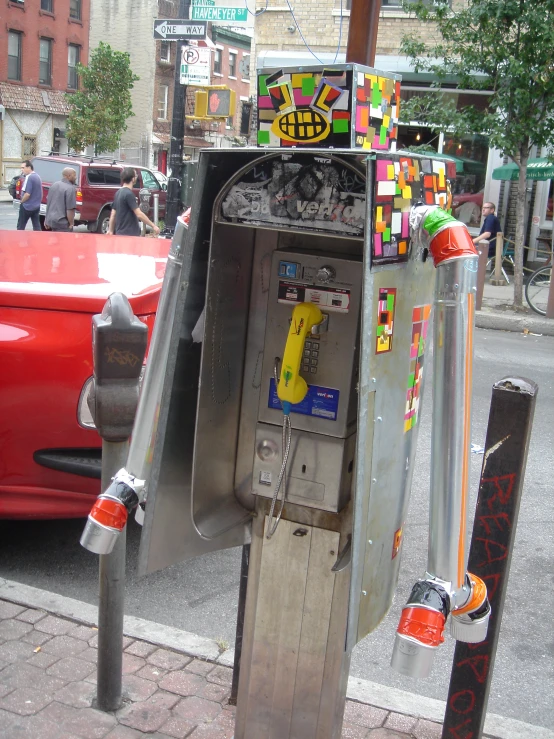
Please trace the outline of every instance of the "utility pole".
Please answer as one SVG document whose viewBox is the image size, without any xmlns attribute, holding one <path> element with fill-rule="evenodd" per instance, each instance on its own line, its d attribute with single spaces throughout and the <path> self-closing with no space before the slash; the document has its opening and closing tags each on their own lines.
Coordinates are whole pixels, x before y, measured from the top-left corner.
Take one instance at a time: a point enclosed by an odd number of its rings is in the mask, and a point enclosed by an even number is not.
<svg viewBox="0 0 554 739">
<path fill-rule="evenodd" d="M 181 192 L 183 157 L 183 151 L 185 127 L 185 106 L 187 86 L 180 83 L 180 65 L 182 44 L 182 40 L 176 40 L 174 87 L 169 164 L 171 170 L 171 175 L 169 179 L 166 208 L 164 233 L 169 235 L 173 234 L 181 207 Z M 191 0 L 180 0 L 179 9 L 179 18 L 188 19 L 190 11 Z"/>
<path fill-rule="evenodd" d="M 381 0 L 352 0 L 350 15 L 349 32 L 346 54 L 346 62 L 355 63 L 373 67 L 375 62 L 379 16 L 381 8 Z"/>
</svg>

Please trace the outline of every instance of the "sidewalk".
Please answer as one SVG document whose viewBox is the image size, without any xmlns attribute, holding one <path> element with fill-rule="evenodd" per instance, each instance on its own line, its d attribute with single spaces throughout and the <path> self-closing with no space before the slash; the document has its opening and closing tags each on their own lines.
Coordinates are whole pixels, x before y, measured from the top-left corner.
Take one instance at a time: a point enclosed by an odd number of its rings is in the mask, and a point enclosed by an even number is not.
<svg viewBox="0 0 554 739">
<path fill-rule="evenodd" d="M 528 306 L 524 298 L 525 311 L 521 313 L 513 311 L 514 288 L 512 275 L 510 276 L 511 284 L 503 286 L 493 286 L 486 279 L 484 287 L 483 298 L 481 310 L 476 312 L 475 324 L 478 328 L 493 329 L 517 332 L 554 336 L 554 319 L 548 319 L 533 312 Z"/>
<path fill-rule="evenodd" d="M 223 649 L 215 641 L 133 617 L 126 617 L 123 662 L 124 701 L 121 709 L 113 713 L 104 713 L 94 708 L 98 633 L 95 626 L 98 609 L 90 605 L 18 583 L 0 579 L 0 738 L 6 739 L 130 739 L 143 736 L 200 739 L 233 739 L 235 707 L 228 704 L 232 675 L 233 651 Z M 445 703 L 350 677 L 342 737 L 350 739 L 440 739 Z M 485 727 L 487 739 L 554 739 L 554 732 L 489 713 Z"/>
</svg>

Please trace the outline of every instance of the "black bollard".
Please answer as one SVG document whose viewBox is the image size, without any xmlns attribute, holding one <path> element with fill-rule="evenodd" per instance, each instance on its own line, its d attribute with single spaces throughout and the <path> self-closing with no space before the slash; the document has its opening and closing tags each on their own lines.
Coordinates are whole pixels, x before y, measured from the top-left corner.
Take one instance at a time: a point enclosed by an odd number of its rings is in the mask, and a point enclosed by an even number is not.
<svg viewBox="0 0 554 739">
<path fill-rule="evenodd" d="M 492 610 L 486 640 L 476 644 L 457 642 L 453 662 L 442 739 L 459 739 L 463 737 L 478 739 L 482 736 L 508 581 L 535 405 L 538 387 L 532 380 L 509 377 L 497 382 L 493 388 L 482 470 L 467 569 L 485 581 Z"/>
</svg>

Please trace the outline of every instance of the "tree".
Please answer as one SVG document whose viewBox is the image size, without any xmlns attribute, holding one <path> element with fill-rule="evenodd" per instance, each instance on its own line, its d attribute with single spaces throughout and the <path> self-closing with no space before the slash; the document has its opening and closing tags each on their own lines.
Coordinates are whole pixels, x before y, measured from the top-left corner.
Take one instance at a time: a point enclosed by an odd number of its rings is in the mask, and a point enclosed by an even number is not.
<svg viewBox="0 0 554 739">
<path fill-rule="evenodd" d="M 488 136 L 490 145 L 500 150 L 519 166 L 516 210 L 514 304 L 516 308 L 522 308 L 524 219 L 527 162 L 533 146 L 554 149 L 554 0 L 468 0 L 454 10 L 446 0 L 412 2 L 408 0 L 403 7 L 422 21 L 434 22 L 435 26 L 428 27 L 426 40 L 413 35 L 402 38 L 402 51 L 411 57 L 417 71 L 426 70 L 433 72 L 438 81 L 429 93 L 419 98 L 415 97 L 406 103 L 401 114 L 403 120 L 417 120 L 437 131 L 451 130 L 455 135 L 482 134 Z M 442 91 L 442 84 L 454 76 L 460 89 L 491 91 L 485 111 L 468 106 L 457 109 L 451 97 Z M 433 35 L 433 27 L 440 35 L 436 42 L 426 43 L 428 37 Z"/>
<path fill-rule="evenodd" d="M 78 64 L 77 70 L 80 78 L 80 90 L 68 96 L 71 107 L 67 122 L 67 134 L 69 145 L 76 150 L 81 150 L 93 144 L 96 152 L 111 151 L 117 147 L 121 134 L 127 129 L 126 120 L 133 115 L 130 91 L 139 77 L 134 74 L 130 67 L 130 55 L 126 52 L 115 51 L 107 44 L 100 42 L 98 47 L 91 52 L 89 67 Z"/>
</svg>

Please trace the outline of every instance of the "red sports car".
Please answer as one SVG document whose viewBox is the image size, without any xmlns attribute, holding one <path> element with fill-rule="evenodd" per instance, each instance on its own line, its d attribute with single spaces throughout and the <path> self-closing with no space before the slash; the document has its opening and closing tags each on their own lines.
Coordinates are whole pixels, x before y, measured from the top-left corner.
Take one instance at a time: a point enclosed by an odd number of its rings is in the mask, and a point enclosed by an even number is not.
<svg viewBox="0 0 554 739">
<path fill-rule="evenodd" d="M 128 298 L 135 314 L 152 329 L 170 244 L 169 240 L 162 239 L 70 233 L 0 231 L 0 518 L 66 518 L 87 516 L 100 490 L 101 440 L 95 429 L 85 400 L 93 371 L 91 336 L 92 315 L 101 312 L 108 296 L 115 291 L 123 292 Z"/>
</svg>

